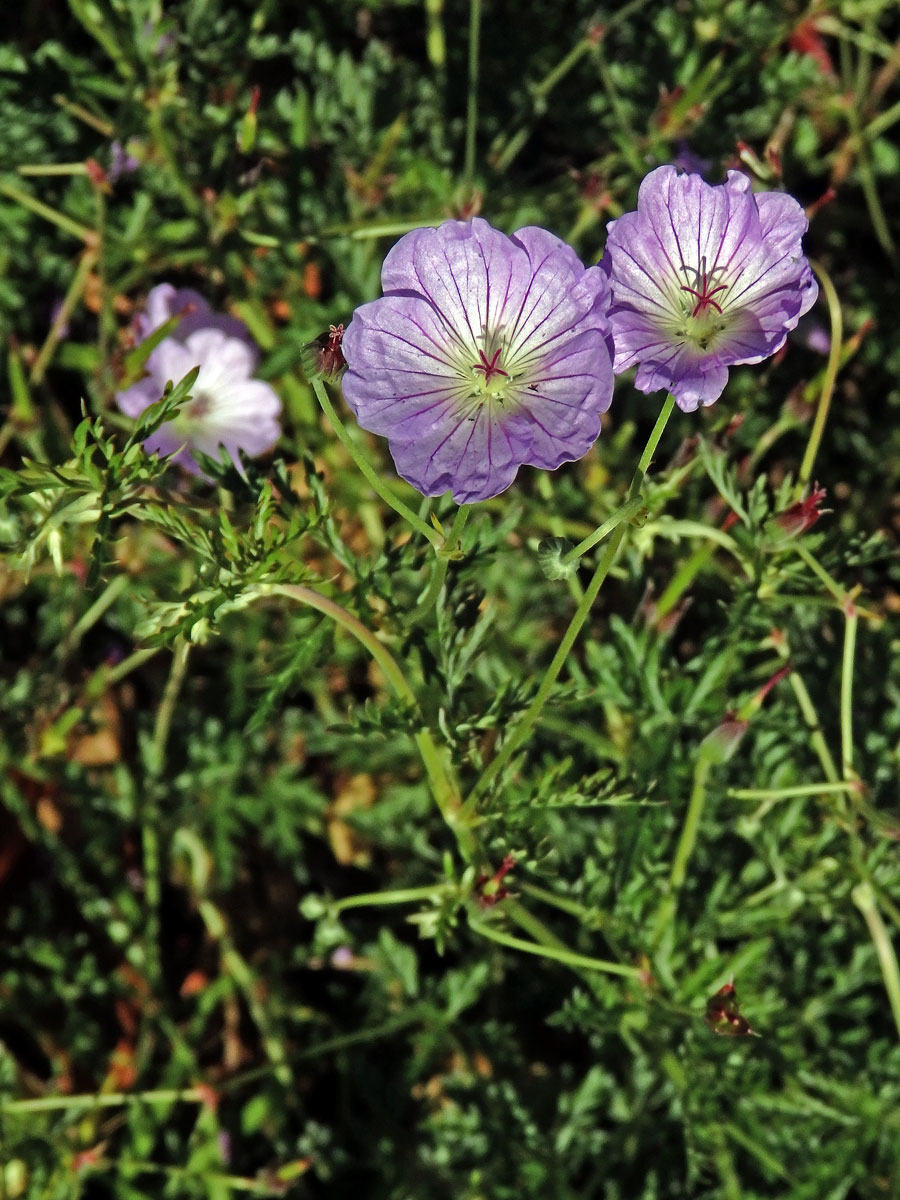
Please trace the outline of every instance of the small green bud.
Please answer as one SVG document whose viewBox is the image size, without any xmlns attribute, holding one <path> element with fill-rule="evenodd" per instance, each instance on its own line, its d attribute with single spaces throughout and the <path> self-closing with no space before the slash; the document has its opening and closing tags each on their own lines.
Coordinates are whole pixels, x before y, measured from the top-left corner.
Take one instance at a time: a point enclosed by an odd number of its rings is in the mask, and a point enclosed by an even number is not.
<svg viewBox="0 0 900 1200">
<path fill-rule="evenodd" d="M 328 905 L 324 898 L 318 895 L 310 894 L 303 898 L 299 906 L 299 911 L 304 918 L 311 921 L 316 921 L 322 918 L 328 910 Z"/>
<path fill-rule="evenodd" d="M 700 755 L 708 762 L 714 765 L 721 765 L 729 761 L 736 751 L 749 725 L 748 721 L 740 719 L 729 713 L 722 722 L 703 739 L 700 746 Z"/>
<path fill-rule="evenodd" d="M 564 562 L 565 556 L 572 550 L 572 544 L 565 538 L 550 538 L 542 541 L 538 548 L 538 560 L 543 572 L 548 579 L 555 580 L 567 579 L 576 573 L 578 561 Z"/>
</svg>

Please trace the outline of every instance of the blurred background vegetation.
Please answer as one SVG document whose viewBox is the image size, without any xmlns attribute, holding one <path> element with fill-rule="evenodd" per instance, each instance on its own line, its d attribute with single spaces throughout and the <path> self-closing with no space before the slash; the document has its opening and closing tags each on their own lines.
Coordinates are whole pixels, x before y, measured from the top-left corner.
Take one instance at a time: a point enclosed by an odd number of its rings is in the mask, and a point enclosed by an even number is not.
<svg viewBox="0 0 900 1200">
<path fill-rule="evenodd" d="M 900 118 L 900 17 L 891 1 L 594 3 L 328 0 L 297 5 L 216 0 L 25 0 L 5 15 L 0 60 L 0 322 L 5 372 L 0 471 L 0 1196 L 84 1200 L 225 1197 L 509 1198 L 887 1200 L 900 1194 L 900 883 L 898 593 Z M 525 469 L 511 491 L 476 508 L 433 620 L 411 622 L 432 553 L 375 498 L 320 414 L 303 369 L 304 346 L 378 292 L 382 257 L 404 230 L 478 212 L 506 231 L 538 222 L 598 261 L 608 220 L 633 207 L 643 174 L 665 161 L 701 170 L 715 183 L 732 166 L 810 206 L 809 252 L 836 288 L 772 362 L 738 369 L 716 407 L 671 422 L 648 491 L 649 521 L 632 536 L 528 748 L 479 805 L 487 875 L 513 855 L 504 902 L 466 868 L 430 798 L 410 735 L 416 724 L 356 643 L 319 615 L 263 593 L 269 583 L 312 580 L 373 629 L 407 667 L 426 719 L 467 789 L 533 695 L 582 586 L 544 578 L 537 546 L 547 536 L 583 537 L 617 507 L 659 403 L 622 380 L 595 451 L 549 477 Z M 132 316 L 157 282 L 194 287 L 248 324 L 286 409 L 275 461 L 207 485 L 123 450 L 131 427 L 112 400 L 128 368 Z M 840 370 L 815 472 L 828 510 L 812 530 L 789 538 L 780 525 L 830 367 Z M 655 927 L 690 795 L 706 798 L 698 839 L 670 921 Z M 581 970 L 498 943 L 530 937 L 623 965 L 623 976 Z M 710 764 L 703 740 L 735 710 L 751 718 L 742 740 Z M 359 436 L 388 479 L 394 475 L 383 443 Z M 421 509 L 447 521 L 447 498 Z"/>
</svg>

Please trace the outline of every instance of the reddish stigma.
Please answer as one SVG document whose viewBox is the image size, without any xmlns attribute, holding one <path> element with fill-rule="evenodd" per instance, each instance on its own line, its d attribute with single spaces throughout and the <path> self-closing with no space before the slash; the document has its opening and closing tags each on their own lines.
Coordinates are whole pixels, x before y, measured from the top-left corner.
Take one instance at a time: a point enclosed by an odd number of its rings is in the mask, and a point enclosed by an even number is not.
<svg viewBox="0 0 900 1200">
<path fill-rule="evenodd" d="M 501 375 L 508 378 L 508 373 L 497 364 L 500 356 L 501 350 L 497 349 L 490 360 L 488 360 L 484 351 L 479 349 L 480 363 L 474 364 L 473 369 L 484 373 L 484 379 L 486 383 L 490 381 L 491 377 L 495 374 Z"/>
<path fill-rule="evenodd" d="M 715 271 L 708 273 L 706 269 L 706 261 L 704 256 L 701 267 L 697 272 L 697 280 L 699 284 L 699 290 L 685 285 L 681 285 L 681 290 L 688 292 L 697 300 L 690 316 L 697 317 L 709 307 L 715 308 L 720 315 L 723 311 L 721 305 L 712 298 L 718 293 L 727 290 L 727 284 L 722 284 L 710 289 L 710 284 Z"/>
</svg>

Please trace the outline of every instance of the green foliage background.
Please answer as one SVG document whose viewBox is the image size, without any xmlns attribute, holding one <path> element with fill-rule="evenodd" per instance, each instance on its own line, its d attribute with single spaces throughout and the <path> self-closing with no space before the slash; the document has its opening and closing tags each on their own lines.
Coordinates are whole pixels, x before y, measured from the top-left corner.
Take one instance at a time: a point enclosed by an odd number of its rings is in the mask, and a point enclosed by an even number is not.
<svg viewBox="0 0 900 1200">
<path fill-rule="evenodd" d="M 97 1200 L 254 1194 L 399 1200 L 547 1197 L 874 1200 L 900 1196 L 900 935 L 897 489 L 900 471 L 897 213 L 900 209 L 900 22 L 889 0 L 595 4 L 484 0 L 474 90 L 470 6 L 460 0 L 264 2 L 117 0 L 24 1 L 7 19 L 0 60 L 0 320 L 8 388 L 0 430 L 0 915 L 0 1197 Z M 739 368 L 715 408 L 671 421 L 644 492 L 647 520 L 634 528 L 532 737 L 477 805 L 478 856 L 468 863 L 432 798 L 413 737 L 427 725 L 466 796 L 532 699 L 589 575 L 548 580 L 538 547 L 552 536 L 579 541 L 617 509 L 660 403 L 622 380 L 595 451 L 549 477 L 526 468 L 510 491 L 474 509 L 435 611 L 414 617 L 436 557 L 371 490 L 321 415 L 304 370 L 304 346 L 378 292 L 383 254 L 410 227 L 479 212 L 504 231 L 539 222 L 597 261 L 608 220 L 633 207 L 641 177 L 692 150 L 716 182 L 734 165 L 814 206 L 807 248 L 835 283 L 844 339 L 832 409 L 814 469 L 829 509 L 811 531 L 789 538 L 772 517 L 788 507 L 828 369 L 801 335 L 763 366 Z M 247 321 L 286 411 L 274 462 L 215 468 L 216 486 L 188 479 L 140 451 L 140 437 L 186 396 L 190 380 L 134 430 L 112 400 L 130 370 L 129 315 L 161 280 L 192 287 Z M 300 585 L 340 602 L 403 664 L 418 706 L 399 701 L 356 639 L 280 589 Z M 707 1001 L 733 977 L 751 1035 L 727 1037 L 704 1021 Z M 351 431 L 399 497 L 449 528 L 449 498 L 428 505 L 395 478 L 383 443 Z M 672 858 L 699 787 L 704 810 L 682 887 L 671 889 Z M 740 744 L 716 756 L 709 736 L 734 711 L 750 720 Z M 137 170 L 107 183 L 114 140 L 137 159 Z M 496 904 L 484 882 L 510 854 L 516 863 Z M 835 315 L 821 299 L 812 317 L 828 333 Z"/>
</svg>

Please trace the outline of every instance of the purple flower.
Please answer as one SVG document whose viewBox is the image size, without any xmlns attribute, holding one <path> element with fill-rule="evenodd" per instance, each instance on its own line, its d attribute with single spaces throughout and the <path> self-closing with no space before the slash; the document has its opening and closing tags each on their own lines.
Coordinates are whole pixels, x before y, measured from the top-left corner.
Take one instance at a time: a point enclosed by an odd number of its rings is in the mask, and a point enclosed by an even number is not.
<svg viewBox="0 0 900 1200">
<path fill-rule="evenodd" d="M 711 166 L 711 160 L 701 158 L 697 155 L 686 140 L 680 139 L 677 144 L 677 152 L 671 163 L 678 169 L 685 172 L 698 174 L 705 177 Z"/>
<path fill-rule="evenodd" d="M 645 393 L 667 388 L 685 412 L 713 403 L 722 393 L 730 365 L 760 362 L 776 352 L 818 295 L 817 285 L 800 246 L 808 222 L 798 202 L 782 192 L 752 194 L 748 176 L 730 170 L 725 185 L 709 185 L 697 174 L 679 175 L 673 166 L 662 166 L 649 173 L 640 186 L 637 210 L 611 222 L 602 266 L 608 272 L 612 291 L 610 318 L 614 340 L 616 374 L 638 363 L 635 386 Z"/>
<path fill-rule="evenodd" d="M 214 312 L 201 294 L 190 288 L 177 289 L 168 283 L 162 283 L 153 288 L 148 294 L 143 312 L 136 315 L 135 324 L 139 342 L 144 340 L 174 315 L 182 314 L 178 324 L 169 336 L 183 342 L 191 334 L 201 329 L 219 329 L 230 337 L 243 339 L 252 348 L 252 343 L 244 323 L 238 318 L 225 314 Z"/>
<path fill-rule="evenodd" d="M 107 177 L 110 183 L 116 183 L 122 176 L 135 172 L 140 166 L 140 161 L 127 150 L 117 138 L 110 145 L 110 163 L 107 173 Z"/>
<path fill-rule="evenodd" d="M 193 309 L 183 317 L 174 335 L 164 338 L 146 360 L 146 376 L 115 397 L 122 411 L 134 418 L 162 396 L 167 381 L 177 382 L 196 366 L 201 367 L 189 402 L 183 406 L 174 420 L 165 423 L 143 443 L 148 452 L 174 456 L 174 460 L 194 474 L 203 474 L 191 451 L 196 450 L 216 459 L 221 445 L 237 463 L 239 450 L 252 457 L 270 450 L 280 435 L 280 401 L 270 385 L 252 377 L 257 365 L 257 352 L 246 336 L 245 326 L 234 318 L 213 313 L 199 294 L 165 284 L 151 290 L 144 315 L 138 318 L 138 329 L 144 339 L 180 308 L 193 305 Z M 244 336 L 232 336 L 229 330 L 236 328 Z"/>
<path fill-rule="evenodd" d="M 452 221 L 406 234 L 389 252 L 382 269 L 383 298 L 359 307 L 342 340 L 348 367 L 342 384 L 347 401 L 363 428 L 386 437 L 399 474 L 427 496 L 451 490 L 458 504 L 495 497 L 511 484 L 521 464 L 551 469 L 585 455 L 599 434 L 600 416 L 610 405 L 613 383 L 608 318 L 609 290 L 605 275 L 597 268 L 585 269 L 573 251 L 550 232 L 529 226 L 508 237 L 477 217 L 470 222 Z"/>
</svg>

